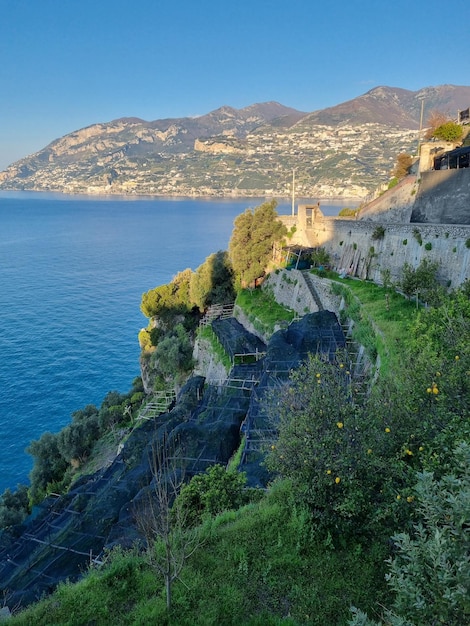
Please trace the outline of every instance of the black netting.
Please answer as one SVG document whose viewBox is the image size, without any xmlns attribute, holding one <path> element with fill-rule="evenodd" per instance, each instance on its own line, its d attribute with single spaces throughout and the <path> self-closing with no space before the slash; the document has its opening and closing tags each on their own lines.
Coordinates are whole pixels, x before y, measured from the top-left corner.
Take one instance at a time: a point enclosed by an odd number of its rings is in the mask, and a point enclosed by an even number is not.
<svg viewBox="0 0 470 626">
<path fill-rule="evenodd" d="M 234 365 L 226 382 L 220 385 L 204 387 L 204 377 L 194 377 L 184 386 L 172 410 L 149 420 L 141 420 L 125 444 L 122 451 L 109 466 L 90 476 L 83 476 L 66 496 L 46 500 L 36 513 L 25 525 L 23 534 L 17 539 L 8 540 L 3 535 L 0 550 L 0 590 L 9 590 L 12 605 L 28 603 L 53 589 L 62 579 L 77 579 L 93 557 L 99 557 L 104 548 L 117 544 L 130 545 L 138 536 L 132 511 L 152 481 L 152 448 L 169 440 L 177 446 L 179 470 L 189 478 L 216 463 L 226 464 L 239 445 L 242 432 L 246 437 L 246 446 L 241 469 L 246 471 L 249 485 L 267 485 L 268 475 L 262 463 L 265 450 L 276 434 L 269 417 L 261 409 L 261 402 L 274 386 L 286 384 L 290 371 L 305 359 L 309 352 L 322 352 L 330 358 L 336 349 L 345 345 L 343 333 L 335 315 L 326 311 L 307 316 L 274 334 L 267 346 L 235 320 L 218 320 L 213 323 L 214 331 L 232 359 L 238 354 L 266 354 L 254 363 Z"/>
</svg>

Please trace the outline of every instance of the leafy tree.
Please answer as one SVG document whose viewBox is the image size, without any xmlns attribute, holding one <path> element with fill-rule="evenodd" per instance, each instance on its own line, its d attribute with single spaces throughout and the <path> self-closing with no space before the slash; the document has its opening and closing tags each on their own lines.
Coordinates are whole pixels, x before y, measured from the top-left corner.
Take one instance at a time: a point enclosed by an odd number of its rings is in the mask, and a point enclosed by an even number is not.
<svg viewBox="0 0 470 626">
<path fill-rule="evenodd" d="M 157 370 L 165 379 L 169 380 L 173 379 L 176 375 L 190 371 L 193 366 L 192 354 L 193 348 L 192 343 L 188 334 L 182 324 L 177 324 L 172 333 L 167 335 L 159 343 L 153 356 L 153 361 Z"/>
<path fill-rule="evenodd" d="M 402 532 L 393 536 L 396 555 L 389 560 L 389 572 L 386 577 L 390 587 L 395 593 L 393 609 L 386 611 L 385 620 L 391 626 L 427 626 L 431 624 L 445 624 L 449 626 L 460 626 L 469 621 L 470 611 L 470 537 L 468 530 L 470 523 L 470 445 L 462 444 L 456 448 L 456 470 L 454 474 L 444 476 L 441 480 L 436 480 L 431 472 L 419 473 L 415 494 L 408 497 L 417 501 L 417 520 L 411 533 Z M 354 618 L 349 622 L 350 626 L 379 626 L 358 609 L 354 609 Z"/>
<path fill-rule="evenodd" d="M 80 463 L 84 462 L 89 455 L 95 443 L 101 434 L 98 414 L 96 412 L 88 418 L 73 422 L 62 429 L 57 436 L 57 445 L 59 454 L 69 463 L 73 461 Z"/>
<path fill-rule="evenodd" d="M 367 403 L 359 399 L 346 361 L 338 359 L 335 365 L 315 356 L 311 355 L 304 365 L 291 373 L 289 384 L 274 390 L 267 396 L 263 408 L 278 431 L 278 438 L 267 455 L 268 468 L 291 481 L 293 493 L 298 501 L 309 506 L 316 529 L 336 541 L 342 542 L 352 535 L 367 534 L 381 516 L 380 509 L 389 507 L 387 483 L 395 467 L 386 461 L 392 454 L 382 442 L 384 435 L 381 420 L 373 418 Z M 380 409 L 383 414 L 383 397 Z"/>
<path fill-rule="evenodd" d="M 21 523 L 29 513 L 29 507 L 28 488 L 24 485 L 18 485 L 17 491 L 11 493 L 10 489 L 6 489 L 0 497 L 0 529 L 6 529 Z"/>
<path fill-rule="evenodd" d="M 217 253 L 211 254 L 199 268 L 191 275 L 190 290 L 190 296 L 191 302 L 197 306 L 201 312 L 209 306 L 213 304 L 222 304 L 231 303 L 235 299 L 234 282 L 233 272 L 228 255 L 227 251 L 218 251 Z"/>
<path fill-rule="evenodd" d="M 214 516 L 226 510 L 237 509 L 246 502 L 245 491 L 246 478 L 245 474 L 234 471 L 227 471 L 222 465 L 213 465 L 205 473 L 194 476 L 189 483 L 183 486 L 174 507 L 183 509 L 186 515 L 187 523 L 193 525 L 201 522 L 205 513 Z"/>
<path fill-rule="evenodd" d="M 247 286 L 256 284 L 257 279 L 263 277 L 272 257 L 273 246 L 276 242 L 280 242 L 287 233 L 286 227 L 277 219 L 276 204 L 274 200 L 262 204 L 253 210 L 249 209 L 235 219 L 234 226 L 229 244 L 229 256 L 237 279 L 242 286 Z"/>
<path fill-rule="evenodd" d="M 423 259 L 420 264 L 415 270 L 409 263 L 405 262 L 402 268 L 402 278 L 400 284 L 404 294 L 409 297 L 419 291 L 425 301 L 431 294 L 431 292 L 439 286 L 436 275 L 439 265 L 437 262 L 433 262 L 427 259 Z"/>
<path fill-rule="evenodd" d="M 72 420 L 77 423 L 79 422 L 86 421 L 94 416 L 98 415 L 98 409 L 94 404 L 90 404 L 81 409 L 77 410 L 72 413 Z M 116 392 L 109 392 L 102 403 L 106 403 L 106 398 L 109 397 L 109 394 L 118 393 Z"/>
<path fill-rule="evenodd" d="M 316 266 L 327 266 L 331 263 L 331 258 L 328 252 L 324 248 L 320 247 L 316 249 L 311 253 L 311 257 L 312 263 Z"/>
<path fill-rule="evenodd" d="M 461 140 L 463 135 L 463 129 L 461 125 L 452 121 L 448 121 L 440 126 L 434 130 L 433 137 L 446 141 L 453 142 L 457 142 Z"/>
<path fill-rule="evenodd" d="M 58 439 L 58 435 L 48 432 L 44 432 L 41 436 L 39 440 L 33 440 L 30 444 L 26 451 L 34 457 L 34 464 L 30 475 L 32 503 L 37 503 L 43 499 L 47 492 L 48 485 L 62 480 L 68 467 L 68 463 L 60 453 Z"/>
<path fill-rule="evenodd" d="M 189 268 L 176 275 L 170 283 L 155 288 L 143 294 L 140 307 L 143 314 L 148 318 L 157 317 L 165 322 L 171 322 L 175 314 L 182 313 L 186 313 L 191 309 L 190 296 L 190 285 L 192 272 Z"/>
</svg>

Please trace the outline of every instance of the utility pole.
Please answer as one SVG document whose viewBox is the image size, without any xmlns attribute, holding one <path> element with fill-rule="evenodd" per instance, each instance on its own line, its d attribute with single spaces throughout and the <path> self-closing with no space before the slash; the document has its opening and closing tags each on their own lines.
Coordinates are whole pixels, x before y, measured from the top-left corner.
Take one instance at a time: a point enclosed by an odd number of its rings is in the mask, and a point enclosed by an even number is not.
<svg viewBox="0 0 470 626">
<path fill-rule="evenodd" d="M 292 174 L 292 216 L 296 215 L 295 214 L 295 169 L 293 169 Z"/>
<path fill-rule="evenodd" d="M 418 144 L 417 155 L 419 158 L 420 154 L 421 134 L 422 130 L 423 120 L 424 102 L 424 98 L 422 98 L 421 101 L 421 105 L 420 122 L 419 133 L 418 140 Z"/>
</svg>

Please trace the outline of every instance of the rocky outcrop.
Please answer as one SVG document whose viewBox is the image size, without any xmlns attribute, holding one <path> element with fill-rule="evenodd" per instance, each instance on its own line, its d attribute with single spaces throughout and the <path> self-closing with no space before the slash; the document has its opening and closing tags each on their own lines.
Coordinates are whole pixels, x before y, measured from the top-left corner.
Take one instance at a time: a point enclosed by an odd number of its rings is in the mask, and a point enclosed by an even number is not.
<svg viewBox="0 0 470 626">
<path fill-rule="evenodd" d="M 197 152 L 205 152 L 215 154 L 243 154 L 244 150 L 228 143 L 219 141 L 214 141 L 208 140 L 202 141 L 196 138 L 194 145 L 194 150 Z"/>
</svg>

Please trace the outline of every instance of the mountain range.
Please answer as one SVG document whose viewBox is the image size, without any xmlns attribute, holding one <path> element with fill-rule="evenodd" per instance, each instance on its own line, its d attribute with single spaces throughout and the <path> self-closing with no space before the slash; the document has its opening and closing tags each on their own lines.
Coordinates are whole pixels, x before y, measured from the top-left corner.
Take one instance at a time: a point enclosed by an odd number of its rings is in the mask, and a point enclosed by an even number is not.
<svg viewBox="0 0 470 626">
<path fill-rule="evenodd" d="M 122 118 L 105 123 L 97 123 L 55 140 L 43 149 L 12 164 L 0 176 L 0 189 L 59 191 L 73 193 L 208 196 L 289 196 L 291 192 L 292 174 L 295 169 L 296 193 L 299 197 L 344 198 L 362 198 L 388 180 L 397 156 L 401 152 L 416 153 L 420 131 L 431 111 L 440 111 L 452 118 L 470 105 L 470 86 L 443 85 L 414 91 L 388 87 L 377 87 L 358 97 L 333 107 L 311 112 L 302 112 L 275 102 L 258 103 L 239 110 L 226 105 L 200 117 L 175 118 L 147 121 L 137 118 Z"/>
</svg>

